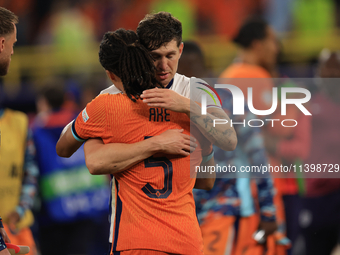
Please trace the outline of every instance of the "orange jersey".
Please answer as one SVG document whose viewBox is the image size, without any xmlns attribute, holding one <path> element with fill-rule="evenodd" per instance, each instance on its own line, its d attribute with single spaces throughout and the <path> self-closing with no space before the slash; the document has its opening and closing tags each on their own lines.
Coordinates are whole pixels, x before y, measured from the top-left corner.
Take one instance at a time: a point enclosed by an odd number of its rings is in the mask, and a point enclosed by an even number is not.
<svg viewBox="0 0 340 255">
<path fill-rule="evenodd" d="M 158 157 L 151 157 L 125 171 L 114 175 L 115 180 L 112 184 L 111 204 L 112 208 L 111 225 L 112 251 L 147 249 L 179 254 L 203 254 L 203 245 L 202 238 L 195 212 L 195 208 L 192 191 L 195 183 L 195 178 L 190 178 L 190 157 L 180 157 L 172 155 Z M 95 99 L 80 113 L 75 122 L 73 131 L 82 139 L 101 137 L 105 143 L 134 143 L 142 141 L 148 137 L 158 135 L 169 129 L 184 129 L 184 134 L 190 134 L 190 120 L 185 114 L 159 108 L 151 108 L 140 100 L 133 102 L 124 94 L 102 94 Z M 201 156 L 202 150 L 199 145 L 195 152 L 195 165 L 199 165 L 202 160 Z"/>
<path fill-rule="evenodd" d="M 241 63 L 233 64 L 223 71 L 219 78 L 230 78 L 229 83 L 235 85 L 241 89 L 246 99 L 247 98 L 248 92 L 247 88 L 252 86 L 253 90 L 253 106 L 258 110 L 265 110 L 270 109 L 272 101 L 272 92 L 273 84 L 269 72 L 263 68 L 259 66 Z M 255 79 L 249 79 L 251 78 L 257 78 Z"/>
</svg>

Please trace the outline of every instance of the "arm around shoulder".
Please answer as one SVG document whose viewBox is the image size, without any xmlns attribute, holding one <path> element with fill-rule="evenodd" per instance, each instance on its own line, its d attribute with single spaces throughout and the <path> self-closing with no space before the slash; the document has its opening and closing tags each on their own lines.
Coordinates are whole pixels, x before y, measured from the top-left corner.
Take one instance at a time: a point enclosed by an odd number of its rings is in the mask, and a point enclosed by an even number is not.
<svg viewBox="0 0 340 255">
<path fill-rule="evenodd" d="M 72 121 L 64 128 L 56 145 L 56 151 L 58 155 L 58 156 L 67 158 L 72 156 L 75 151 L 77 151 L 82 144 L 84 142 L 79 141 L 75 139 L 72 133 L 72 127 L 73 121 Z"/>
</svg>

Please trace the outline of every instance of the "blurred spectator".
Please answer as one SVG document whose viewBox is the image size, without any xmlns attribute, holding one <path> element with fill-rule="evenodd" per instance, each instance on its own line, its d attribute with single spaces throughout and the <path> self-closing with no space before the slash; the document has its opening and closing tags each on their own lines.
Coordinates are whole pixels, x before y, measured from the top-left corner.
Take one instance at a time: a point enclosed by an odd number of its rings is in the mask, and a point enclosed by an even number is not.
<svg viewBox="0 0 340 255">
<path fill-rule="evenodd" d="M 178 69 L 178 73 L 186 75 L 187 77 L 206 78 L 211 77 L 209 70 L 207 70 L 203 53 L 201 49 L 197 43 L 193 41 L 184 41 L 184 49 L 180 59 Z"/>
<path fill-rule="evenodd" d="M 247 99 L 248 95 L 248 88 L 253 88 L 253 105 L 255 109 L 262 110 L 268 110 L 272 105 L 272 91 L 273 85 L 272 74 L 276 67 L 278 52 L 279 54 L 279 45 L 274 30 L 264 20 L 257 18 L 251 18 L 242 25 L 234 40 L 234 42 L 240 46 L 240 51 L 238 61 L 230 66 L 221 74 L 220 78 L 229 78 L 228 82 L 240 88 Z M 281 254 L 286 254 L 286 250 L 290 245 L 290 241 L 285 235 L 285 221 L 283 201 L 279 192 L 276 192 L 274 199 L 276 210 L 276 221 L 278 225 L 278 230 L 271 236 L 267 238 L 268 255 L 275 251 Z M 255 216 L 250 222 L 256 222 Z M 258 118 L 263 118 L 266 116 L 255 116 Z M 264 149 L 263 144 L 258 147 Z M 262 129 L 261 135 L 265 135 Z M 260 195 L 262 190 L 258 190 Z M 272 166 L 272 161 L 269 162 Z M 240 190 L 241 193 L 245 191 Z"/>
<path fill-rule="evenodd" d="M 31 132 L 28 128 L 28 117 L 23 113 L 7 109 L 0 108 L 1 145 L 0 172 L 0 205 L 0 215 L 2 216 L 5 229 L 12 243 L 26 245 L 31 248 L 29 255 L 36 255 L 36 248 L 32 233 L 29 227 L 33 224 L 34 220 L 31 210 L 35 196 L 37 192 L 37 179 L 39 172 L 34 158 L 35 154 L 35 149 Z"/>
<path fill-rule="evenodd" d="M 31 136 L 31 132 L 28 127 L 28 118 L 24 113 L 0 107 L 0 145 L 1 149 L 0 160 L 0 215 L 3 217 L 0 220 L 0 254 L 9 254 L 4 242 L 12 242 L 16 244 L 23 244 L 31 247 L 30 255 L 36 255 L 36 248 L 30 228 L 34 220 L 31 210 L 37 189 L 37 182 L 38 170 L 34 160 L 35 148 Z M 11 57 L 14 52 L 13 47 L 17 39 L 17 34 L 16 25 L 18 22 L 18 17 L 10 11 L 1 7 L 0 12 L 0 76 L 7 75 L 11 61 Z"/>
<path fill-rule="evenodd" d="M 231 178 L 227 176 L 217 176 L 213 190 L 208 191 L 196 190 L 195 193 L 196 209 L 202 232 L 203 238 L 205 245 L 205 254 L 221 255 L 231 251 L 234 255 L 243 254 L 243 250 L 247 250 L 248 254 L 253 254 L 257 248 L 256 242 L 252 238 L 253 233 L 259 228 L 264 229 L 267 235 L 273 233 L 276 227 L 275 222 L 275 209 L 273 203 L 273 189 L 271 179 L 256 179 L 256 185 L 259 191 L 257 202 L 252 197 L 252 182 L 249 178 Z M 238 169 L 242 166 L 267 164 L 263 141 L 259 128 L 244 127 L 241 125 L 234 125 L 235 129 L 238 135 L 238 143 L 237 148 L 233 151 L 224 151 L 214 146 L 215 158 L 215 162 L 219 165 L 225 166 L 230 164 Z M 204 63 L 204 57 L 202 51 L 196 43 L 186 41 L 180 63 L 179 73 L 180 72 L 187 76 L 199 76 L 207 73 Z M 237 116 L 233 116 L 232 112 L 232 96 L 227 90 L 217 90 L 218 93 L 222 100 L 224 109 L 233 121 L 243 121 Z M 246 115 L 242 117 L 249 119 L 254 117 L 247 108 Z M 259 205 L 261 218 L 255 214 Z M 234 235 L 234 225 L 237 225 L 238 233 Z"/>
<path fill-rule="evenodd" d="M 84 109 L 88 103 L 101 93 L 100 92 L 110 86 L 111 84 L 107 78 L 108 77 L 101 75 L 103 74 L 97 74 L 99 75 L 94 75 L 86 82 L 82 88 L 82 92 L 80 98 L 80 109 Z"/>
<path fill-rule="evenodd" d="M 272 89 L 273 85 L 270 79 L 271 77 L 270 71 L 272 70 L 276 63 L 278 51 L 278 46 L 276 36 L 274 30 L 262 19 L 255 18 L 248 20 L 243 24 L 234 40 L 234 41 L 240 48 L 239 56 L 237 62 L 231 65 L 221 73 L 220 78 L 232 78 L 231 82 L 241 89 L 247 101 L 248 92 L 246 88 L 251 87 L 253 88 L 253 105 L 255 109 L 262 110 L 266 110 L 270 108 L 272 104 Z M 263 79 L 254 79 L 250 80 L 241 78 L 265 78 Z"/>
<path fill-rule="evenodd" d="M 272 166 L 292 166 L 299 167 L 309 155 L 311 135 L 311 116 L 306 116 L 294 105 L 286 105 L 286 116 L 281 116 L 281 88 L 299 87 L 294 81 L 287 78 L 279 78 L 280 74 L 276 65 L 274 65 L 271 74 L 273 78 L 273 82 L 278 90 L 278 105 L 277 110 L 269 117 L 280 121 L 287 119 L 292 119 L 297 121 L 297 126 L 293 127 L 284 127 L 280 125 L 271 126 L 267 125 L 264 133 L 265 139 L 265 144 L 268 155 L 269 161 Z M 305 180 L 302 173 L 298 173 L 281 174 L 274 179 L 274 185 L 276 189 L 275 203 L 278 209 L 279 216 L 277 218 L 279 230 L 276 234 L 280 235 L 284 232 L 292 244 L 292 248 L 288 250 L 288 254 L 292 254 L 292 252 L 295 248 L 297 238 L 299 235 L 298 216 L 301 208 L 301 197 L 305 192 Z M 282 46 L 279 42 L 280 49 L 277 62 L 282 58 Z M 296 93 L 289 93 L 288 98 L 295 98 L 300 95 Z"/>
<path fill-rule="evenodd" d="M 320 92 L 314 95 L 311 101 L 312 125 L 311 153 L 305 163 L 309 164 L 332 164 L 334 168 L 339 165 L 340 145 L 340 137 L 339 132 L 340 120 L 338 117 L 340 114 L 340 89 L 339 85 L 340 71 L 340 54 L 337 52 L 332 52 L 325 50 L 320 55 L 319 69 L 317 73 L 320 78 Z M 300 225 L 305 242 L 306 254 L 310 255 L 323 254 L 330 254 L 339 241 L 340 219 L 340 179 L 336 178 L 311 178 L 307 180 L 307 198 L 303 198 L 302 209 L 300 215 Z M 338 78 L 336 79 L 326 79 L 328 78 Z"/>
<path fill-rule="evenodd" d="M 280 125 L 270 126 L 266 126 L 265 139 L 265 143 L 271 165 L 276 166 L 288 166 L 295 165 L 295 167 L 299 167 L 309 155 L 311 136 L 311 117 L 305 115 L 294 105 L 287 105 L 286 110 L 286 116 L 281 116 L 281 107 L 279 106 L 277 111 L 272 114 L 271 118 L 281 121 L 284 119 L 292 119 L 297 121 L 297 126 L 293 127 L 284 127 Z M 293 247 L 299 234 L 298 220 L 298 216 L 300 212 L 301 204 L 301 197 L 305 192 L 305 181 L 302 174 L 298 172 L 289 174 L 282 175 L 275 179 L 275 185 L 277 192 L 277 203 L 281 203 L 281 197 L 283 202 L 282 206 L 281 215 L 278 219 L 283 219 L 279 224 L 279 233 L 287 233 L 287 237 L 291 240 Z M 295 83 L 286 78 L 275 80 L 278 85 L 278 92 L 283 87 L 298 87 Z M 281 98 L 280 92 L 278 98 Z M 280 105 L 280 101 L 277 103 Z"/>
<path fill-rule="evenodd" d="M 85 164 L 84 154 L 80 151 L 74 155 L 69 159 L 63 159 L 58 157 L 55 150 L 55 145 L 64 126 L 74 119 L 75 113 L 68 108 L 63 108 L 65 93 L 62 86 L 62 82 L 55 80 L 55 84 L 45 86 L 38 97 L 37 104 L 38 114 L 33 124 L 34 137 L 37 147 L 37 157 L 40 169 L 40 190 L 42 206 L 38 216 L 39 229 L 38 238 L 42 255 L 65 254 L 91 254 L 95 255 L 104 253 L 108 250 L 107 239 L 108 241 L 109 224 L 106 217 L 108 212 L 109 190 L 108 179 L 104 176 L 91 176 Z"/>
</svg>

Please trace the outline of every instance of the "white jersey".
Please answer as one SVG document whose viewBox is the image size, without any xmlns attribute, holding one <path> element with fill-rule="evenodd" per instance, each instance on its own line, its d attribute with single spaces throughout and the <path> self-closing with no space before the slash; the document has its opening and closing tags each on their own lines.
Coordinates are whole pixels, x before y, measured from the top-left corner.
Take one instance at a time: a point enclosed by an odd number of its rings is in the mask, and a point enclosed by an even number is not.
<svg viewBox="0 0 340 255">
<path fill-rule="evenodd" d="M 185 97 L 190 98 L 194 101 L 200 103 L 201 101 L 201 96 L 206 93 L 207 95 L 207 108 L 212 107 L 217 107 L 221 108 L 221 102 L 215 90 L 204 81 L 200 79 L 194 77 L 190 78 L 180 74 L 176 73 L 174 77 L 172 82 L 166 87 L 172 90 Z M 100 94 L 106 94 L 104 93 L 114 94 L 121 93 L 121 91 L 113 85 L 102 91 Z"/>
</svg>

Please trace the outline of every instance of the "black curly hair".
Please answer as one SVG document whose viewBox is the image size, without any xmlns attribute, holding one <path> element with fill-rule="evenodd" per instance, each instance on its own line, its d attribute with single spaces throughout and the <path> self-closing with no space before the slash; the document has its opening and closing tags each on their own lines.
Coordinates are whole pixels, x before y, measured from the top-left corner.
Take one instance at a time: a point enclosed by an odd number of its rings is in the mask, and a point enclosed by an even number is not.
<svg viewBox="0 0 340 255">
<path fill-rule="evenodd" d="M 119 29 L 113 32 L 107 32 L 103 38 L 100 45 L 99 58 L 100 62 L 104 69 L 111 72 L 119 77 L 123 84 L 125 92 L 129 98 L 133 101 L 140 98 L 140 96 L 144 90 L 162 86 L 157 80 L 155 76 L 155 67 L 152 59 L 149 53 L 138 41 L 136 33 L 130 30 Z"/>
</svg>

